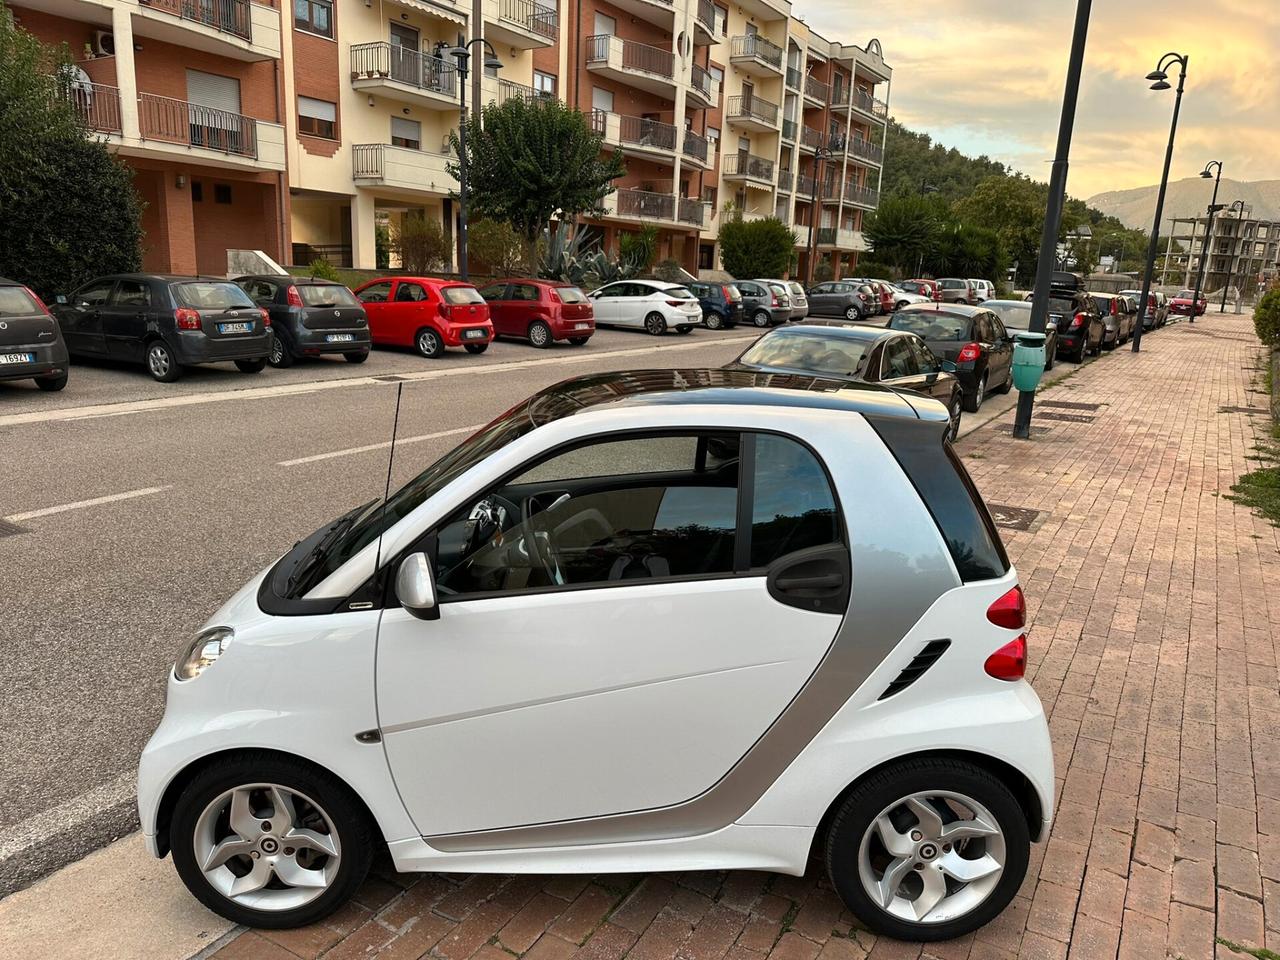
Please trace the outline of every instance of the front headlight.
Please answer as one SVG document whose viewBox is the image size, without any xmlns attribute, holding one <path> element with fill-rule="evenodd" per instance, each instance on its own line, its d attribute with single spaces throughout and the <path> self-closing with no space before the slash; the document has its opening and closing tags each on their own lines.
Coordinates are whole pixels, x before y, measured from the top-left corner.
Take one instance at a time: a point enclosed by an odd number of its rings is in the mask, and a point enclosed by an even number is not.
<svg viewBox="0 0 1280 960">
<path fill-rule="evenodd" d="M 234 631 L 227 627 L 212 627 L 202 631 L 185 647 L 174 668 L 175 678 L 180 681 L 192 679 L 198 676 L 224 653 L 234 637 Z"/>
</svg>

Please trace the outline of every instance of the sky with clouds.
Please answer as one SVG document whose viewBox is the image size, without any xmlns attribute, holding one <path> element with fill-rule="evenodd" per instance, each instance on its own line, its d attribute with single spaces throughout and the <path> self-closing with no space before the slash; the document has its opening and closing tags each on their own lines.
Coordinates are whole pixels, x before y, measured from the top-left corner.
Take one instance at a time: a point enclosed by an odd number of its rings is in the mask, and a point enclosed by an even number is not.
<svg viewBox="0 0 1280 960">
<path fill-rule="evenodd" d="M 1196 175 L 1210 159 L 1223 160 L 1224 176 L 1245 181 L 1280 177 L 1280 0 L 1094 0 L 1071 154 L 1068 194 L 1084 198 L 1106 191 L 1158 183 L 1174 100 L 1173 91 L 1152 92 L 1144 78 L 1165 51 L 1185 52 L 1190 58 L 1171 179 Z M 825 37 L 862 43 L 877 36 L 894 71 L 890 101 L 891 113 L 906 126 L 969 154 L 986 154 L 1036 178 L 1047 179 L 1056 138 L 1075 11 L 1073 0 L 795 0 L 792 10 Z"/>
</svg>

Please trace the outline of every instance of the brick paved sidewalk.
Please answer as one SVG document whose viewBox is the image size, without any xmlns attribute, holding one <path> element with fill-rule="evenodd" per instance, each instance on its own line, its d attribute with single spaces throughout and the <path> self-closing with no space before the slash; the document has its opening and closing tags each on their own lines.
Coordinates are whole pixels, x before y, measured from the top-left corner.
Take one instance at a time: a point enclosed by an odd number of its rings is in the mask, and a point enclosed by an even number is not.
<svg viewBox="0 0 1280 960">
<path fill-rule="evenodd" d="M 219 960 L 329 958 L 528 960 L 851 960 L 871 958 L 1247 958 L 1221 942 L 1280 951 L 1280 698 L 1276 659 L 1280 619 L 1280 532 L 1224 497 L 1268 426 L 1266 416 L 1220 411 L 1222 407 L 1266 407 L 1266 398 L 1250 392 L 1262 354 L 1246 318 L 1211 315 L 1193 326 L 1181 323 L 1146 337 L 1140 356 L 1123 350 L 1090 365 L 1040 396 L 1035 442 L 1015 441 L 995 423 L 958 444 L 987 501 L 1039 512 L 1026 531 L 1003 531 L 1031 604 L 1032 679 L 1050 715 L 1059 779 L 1059 807 L 1049 844 L 1034 847 L 1031 869 L 1019 896 L 1004 915 L 972 937 L 923 948 L 881 940 L 854 926 L 815 863 L 803 879 L 748 872 L 580 877 L 398 876 L 385 869 L 330 923 L 297 931 L 243 934 L 216 953 Z"/>
</svg>

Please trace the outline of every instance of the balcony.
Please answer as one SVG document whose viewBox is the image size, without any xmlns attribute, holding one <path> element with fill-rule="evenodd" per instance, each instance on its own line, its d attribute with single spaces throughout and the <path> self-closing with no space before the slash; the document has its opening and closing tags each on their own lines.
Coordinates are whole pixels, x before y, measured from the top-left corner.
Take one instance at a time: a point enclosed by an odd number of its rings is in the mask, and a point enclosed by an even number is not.
<svg viewBox="0 0 1280 960">
<path fill-rule="evenodd" d="M 728 98 L 726 115 L 729 122 L 746 129 L 764 131 L 777 130 L 779 109 L 778 105 L 753 94 L 751 95 L 739 95 Z"/>
<path fill-rule="evenodd" d="M 779 171 L 777 179 L 777 187 L 779 191 L 791 193 L 795 179 L 792 171 L 788 169 L 783 169 Z"/>
<path fill-rule="evenodd" d="M 737 153 L 725 157 L 723 168 L 723 178 L 728 181 L 743 182 L 746 186 L 769 190 L 773 190 L 775 165 L 774 160 L 743 153 Z"/>
<path fill-rule="evenodd" d="M 612 0 L 611 5 L 631 13 L 638 19 L 644 22 L 655 24 L 672 33 L 678 32 L 675 15 L 673 0 Z"/>
<path fill-rule="evenodd" d="M 534 0 L 485 0 L 484 8 L 486 22 L 485 33 L 493 42 L 522 50 L 548 47 L 554 45 L 558 38 L 558 11 L 554 7 L 546 6 Z"/>
<path fill-rule="evenodd" d="M 809 175 L 799 174 L 796 178 L 796 191 L 798 199 L 810 199 L 814 196 L 816 188 L 816 181 L 814 177 Z"/>
<path fill-rule="evenodd" d="M 795 141 L 797 133 L 798 125 L 795 120 L 784 119 L 782 125 L 782 136 L 784 140 Z"/>
<path fill-rule="evenodd" d="M 883 148 L 879 145 L 859 137 L 850 137 L 847 143 L 847 153 L 858 160 L 877 166 L 881 165 L 883 160 Z"/>
<path fill-rule="evenodd" d="M 358 186 L 386 188 L 439 195 L 445 195 L 458 188 L 457 180 L 449 175 L 445 166 L 448 158 L 445 154 L 385 144 L 357 144 L 352 146 L 353 178 Z"/>
<path fill-rule="evenodd" d="M 806 125 L 801 125 L 800 130 L 800 146 L 802 150 L 806 150 L 810 152 L 815 152 L 818 148 L 823 146 L 826 139 L 822 132 Z"/>
<path fill-rule="evenodd" d="M 280 171 L 285 168 L 284 126 L 201 105 L 142 92 L 138 97 L 140 140 L 111 137 L 124 154 Z M 92 108 L 90 114 L 105 124 L 118 123 L 115 103 Z"/>
<path fill-rule="evenodd" d="M 842 181 L 835 175 L 829 175 L 823 178 L 820 189 L 820 197 L 824 203 L 839 203 L 841 196 Z"/>
<path fill-rule="evenodd" d="M 245 61 L 280 59 L 281 39 L 280 13 L 276 8 L 246 0 L 142 0 L 133 10 L 135 35 L 155 39 L 191 49 Z"/>
<path fill-rule="evenodd" d="M 798 69 L 788 66 L 786 69 L 786 86 L 791 89 L 796 90 L 802 89 L 803 75 Z"/>
<path fill-rule="evenodd" d="M 759 34 L 747 34 L 732 38 L 730 62 L 745 72 L 759 76 L 770 78 L 783 74 L 783 49 Z"/>
<path fill-rule="evenodd" d="M 605 143 L 619 148 L 623 154 L 670 164 L 674 162 L 678 130 L 674 125 L 651 118 L 624 115 L 603 111 L 591 111 L 590 122 L 593 129 L 602 136 Z"/>
<path fill-rule="evenodd" d="M 458 106 L 456 67 L 445 59 L 427 55 L 387 42 L 374 42 L 350 46 L 350 63 L 352 86 L 355 90 L 372 93 L 417 106 L 440 110 L 456 110 Z"/>
<path fill-rule="evenodd" d="M 692 106 L 707 109 L 713 109 L 719 104 L 720 90 L 719 82 L 703 67 L 693 63 L 691 67 L 690 87 L 687 92 L 687 99 Z"/>
<path fill-rule="evenodd" d="M 706 207 L 700 199 L 680 197 L 677 204 L 677 220 L 683 223 L 700 227 L 704 225 Z"/>
<path fill-rule="evenodd" d="M 880 123 L 886 123 L 888 116 L 888 108 L 885 102 L 875 97 L 870 93 L 860 88 L 856 88 L 853 93 L 852 106 L 861 113 Z"/>
<path fill-rule="evenodd" d="M 844 202 L 872 209 L 877 208 L 880 198 L 879 191 L 872 188 L 856 184 L 851 182 L 846 185 Z"/>
<path fill-rule="evenodd" d="M 714 157 L 711 152 L 709 141 L 704 137 L 686 129 L 682 146 L 682 156 L 692 165 L 708 169 L 714 164 Z"/>
<path fill-rule="evenodd" d="M 91 131 L 106 134 L 121 134 L 122 130 L 120 95 L 118 88 L 101 84 L 76 84 L 69 92 L 71 103 L 84 126 Z"/>
<path fill-rule="evenodd" d="M 714 44 L 717 40 L 715 32 L 715 6 L 712 0 L 697 0 L 694 24 L 694 44 L 705 45 Z"/>
<path fill-rule="evenodd" d="M 675 87 L 674 70 L 674 57 L 671 51 L 609 35 L 595 35 L 587 38 L 586 47 L 587 69 L 592 72 L 673 100 Z"/>
<path fill-rule="evenodd" d="M 606 218 L 646 221 L 674 221 L 676 214 L 676 198 L 674 193 L 664 193 L 628 188 L 621 188 L 604 198 L 604 204 Z"/>
<path fill-rule="evenodd" d="M 831 89 L 830 85 L 809 74 L 805 79 L 804 88 L 804 95 L 807 106 L 816 107 L 821 107 L 826 105 L 830 97 Z"/>
</svg>

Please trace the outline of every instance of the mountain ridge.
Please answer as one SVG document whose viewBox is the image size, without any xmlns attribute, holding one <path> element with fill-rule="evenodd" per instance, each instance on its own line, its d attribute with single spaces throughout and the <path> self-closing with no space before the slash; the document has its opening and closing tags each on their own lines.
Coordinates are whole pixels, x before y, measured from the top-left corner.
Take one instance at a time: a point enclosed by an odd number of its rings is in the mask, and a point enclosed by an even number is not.
<svg viewBox="0 0 1280 960">
<path fill-rule="evenodd" d="M 1100 193 L 1089 198 L 1086 203 L 1134 228 L 1151 229 L 1159 185 L 1141 187 Z M 1223 178 L 1218 193 L 1218 203 L 1229 204 L 1238 198 L 1252 207 L 1251 216 L 1256 219 L 1280 220 L 1280 179 L 1252 181 L 1239 181 Z M 1169 182 L 1163 214 L 1162 232 L 1168 231 L 1170 219 L 1204 215 L 1213 193 L 1213 181 L 1196 176 Z"/>
</svg>

